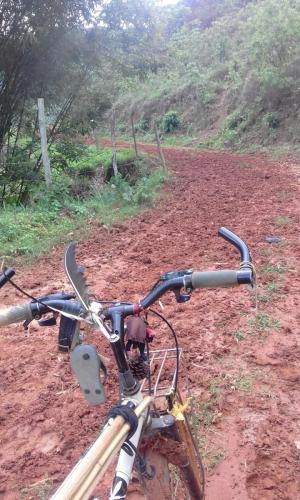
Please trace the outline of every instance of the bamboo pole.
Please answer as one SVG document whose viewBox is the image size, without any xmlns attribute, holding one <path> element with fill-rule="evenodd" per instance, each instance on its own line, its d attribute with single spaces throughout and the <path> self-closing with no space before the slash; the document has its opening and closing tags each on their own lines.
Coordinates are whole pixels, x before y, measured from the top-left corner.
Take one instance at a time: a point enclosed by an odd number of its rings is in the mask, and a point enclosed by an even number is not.
<svg viewBox="0 0 300 500">
<path fill-rule="evenodd" d="M 112 424 L 106 427 L 91 447 L 83 457 L 76 465 L 56 492 L 51 498 L 51 500 L 85 500 L 89 498 L 90 494 L 94 489 L 103 475 L 117 452 L 121 447 L 127 436 L 130 429 L 129 424 L 124 421 L 123 417 L 119 416 L 114 419 Z M 152 402 L 152 398 L 147 395 L 141 402 L 134 411 L 139 418 L 145 410 Z"/>
</svg>

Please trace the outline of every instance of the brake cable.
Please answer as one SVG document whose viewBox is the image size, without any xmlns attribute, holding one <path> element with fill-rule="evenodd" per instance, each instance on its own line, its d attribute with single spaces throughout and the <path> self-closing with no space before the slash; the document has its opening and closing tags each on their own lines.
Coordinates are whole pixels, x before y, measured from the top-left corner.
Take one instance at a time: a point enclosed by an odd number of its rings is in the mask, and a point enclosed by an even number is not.
<svg viewBox="0 0 300 500">
<path fill-rule="evenodd" d="M 179 346 L 177 336 L 175 330 L 165 317 L 153 309 L 149 308 L 148 311 L 160 318 L 163 322 L 165 322 L 168 327 L 172 333 L 172 334 L 174 338 L 176 353 L 176 368 L 174 384 L 175 393 L 176 395 L 178 382 L 179 372 L 179 360 L 180 362 L 179 355 Z"/>
<path fill-rule="evenodd" d="M 8 277 L 8 282 L 18 291 L 33 301 L 55 312 L 57 312 L 66 317 L 79 321 L 84 321 L 89 324 L 91 324 L 91 322 L 85 318 L 73 315 L 64 311 L 62 311 L 48 304 L 37 298 L 36 298 L 28 293 L 20 287 L 13 281 L 9 278 Z"/>
</svg>

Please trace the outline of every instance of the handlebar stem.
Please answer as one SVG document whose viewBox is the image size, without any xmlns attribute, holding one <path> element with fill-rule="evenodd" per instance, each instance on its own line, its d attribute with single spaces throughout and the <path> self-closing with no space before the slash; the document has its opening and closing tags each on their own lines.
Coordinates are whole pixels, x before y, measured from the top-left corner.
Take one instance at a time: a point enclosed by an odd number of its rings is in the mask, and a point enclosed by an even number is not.
<svg viewBox="0 0 300 500">
<path fill-rule="evenodd" d="M 129 367 L 125 352 L 124 343 L 124 317 L 127 315 L 132 314 L 133 306 L 118 306 L 114 308 L 110 308 L 112 311 L 110 315 L 112 326 L 112 334 L 110 338 L 110 344 L 116 360 L 118 368 L 120 381 L 122 392 L 125 396 L 134 395 L 140 390 L 140 386 L 137 380 L 136 380 Z"/>
</svg>

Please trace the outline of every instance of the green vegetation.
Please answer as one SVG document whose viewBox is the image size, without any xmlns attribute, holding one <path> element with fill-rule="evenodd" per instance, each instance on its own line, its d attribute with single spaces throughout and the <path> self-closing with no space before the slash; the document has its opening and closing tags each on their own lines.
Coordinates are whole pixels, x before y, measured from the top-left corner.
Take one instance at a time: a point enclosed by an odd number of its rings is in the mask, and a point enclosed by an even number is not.
<svg viewBox="0 0 300 500">
<path fill-rule="evenodd" d="M 45 98 L 47 129 L 52 161 L 59 162 L 68 155 L 67 147 L 58 144 L 62 136 L 70 138 L 86 134 L 109 135 L 115 118 L 117 136 L 130 137 L 132 120 L 139 140 L 153 141 L 153 122 L 158 123 L 162 143 L 170 146 L 181 145 L 210 148 L 235 148 L 240 150 L 271 151 L 277 155 L 284 155 L 292 149 L 299 152 L 300 20 L 300 0 L 226 0 L 181 0 L 171 7 L 155 5 L 151 0 L 107 1 L 95 10 L 95 0 L 83 0 L 43 3 L 42 8 L 37 9 L 37 0 L 3 0 L 1 4 L 0 67 L 1 76 L 0 103 L 0 204 L 28 204 L 28 186 L 40 179 L 41 167 L 36 102 L 38 95 Z M 88 175 L 98 164 L 97 154 L 91 150 L 88 161 L 76 159 L 77 169 Z M 288 223 L 283 218 L 279 225 Z M 78 157 L 82 153 L 78 145 Z M 70 168 L 73 160 L 69 158 Z"/>
<path fill-rule="evenodd" d="M 268 264 L 261 269 L 263 273 L 272 274 L 270 275 L 282 274 L 286 273 L 288 271 L 288 267 L 284 264 Z"/>
<path fill-rule="evenodd" d="M 257 330 L 260 332 L 264 332 L 264 331 L 272 329 L 278 331 L 280 330 L 281 326 L 279 320 L 273 318 L 267 314 L 265 313 L 258 313 L 255 317 L 249 321 L 249 325 L 252 329 Z"/>
<path fill-rule="evenodd" d="M 246 335 L 246 333 L 241 329 L 236 329 L 232 334 L 233 338 L 237 343 L 245 339 Z"/>
<path fill-rule="evenodd" d="M 224 449 L 220 448 L 216 448 L 210 441 L 207 435 L 203 435 L 198 439 L 201 456 L 205 469 L 209 471 L 215 467 L 225 458 L 226 454 Z"/>
<path fill-rule="evenodd" d="M 222 416 L 222 410 L 220 410 L 220 402 L 221 404 L 225 393 L 229 393 L 238 392 L 239 397 L 247 397 L 253 393 L 254 389 L 254 383 L 257 373 L 250 372 L 245 366 L 233 371 L 224 366 L 226 370 L 218 376 L 210 379 L 205 400 L 199 400 L 194 397 L 192 411 L 189 416 L 190 422 L 198 441 L 204 465 L 208 470 L 216 466 L 225 456 L 225 451 L 214 443 L 214 425 Z M 232 362 L 229 367 L 232 368 Z"/>
<path fill-rule="evenodd" d="M 22 488 L 20 491 L 20 500 L 29 500 L 33 498 L 37 498 L 39 500 L 46 500 L 48 499 L 54 484 L 53 480 L 49 479 L 45 479 L 45 480 L 40 481 L 28 487 Z"/>
<path fill-rule="evenodd" d="M 81 134 L 111 134 L 114 124 L 117 136 L 130 137 L 132 121 L 139 139 L 153 141 L 153 122 L 158 124 L 161 142 L 170 146 L 179 145 L 199 147 L 253 149 L 274 147 L 278 153 L 285 153 L 292 143 L 299 151 L 300 25 L 300 0 L 219 0 L 181 0 L 171 8 L 154 6 L 150 0 L 108 1 L 95 11 L 95 1 L 87 0 L 43 3 L 42 8 L 37 9 L 37 0 L 2 0 L 0 7 L 1 26 L 0 43 L 0 194 L 1 256 L 10 259 L 38 254 L 70 237 L 97 218 L 108 228 L 116 219 L 133 214 L 141 204 L 150 204 L 164 175 L 161 171 L 149 172 L 145 158 L 135 159 L 131 151 L 121 149 L 117 156 L 120 177 L 113 180 L 110 150 L 87 146 L 76 138 Z M 44 188 L 36 99 L 40 96 L 45 98 L 47 132 L 53 179 L 52 188 L 46 192 Z M 270 265 L 263 270 L 266 274 L 285 273 L 287 267 Z M 294 223 L 289 217 L 280 214 L 275 221 L 279 227 Z M 261 294 L 261 302 L 271 300 L 270 294 Z M 250 168 L 250 164 L 240 164 L 241 168 Z"/>
<path fill-rule="evenodd" d="M 165 133 L 171 133 L 176 129 L 178 128 L 180 124 L 178 116 L 176 111 L 169 111 L 164 115 L 162 123 L 162 128 Z"/>
<path fill-rule="evenodd" d="M 294 0 L 229 1 L 195 2 L 186 0 L 178 3 L 171 15 L 163 41 L 165 51 L 158 70 L 149 73 L 143 82 L 131 82 L 134 88 L 126 95 L 119 96 L 118 104 L 122 117 L 126 114 L 125 109 L 129 102 L 134 108 L 137 121 L 141 117 L 149 124 L 153 116 L 161 120 L 162 141 L 168 141 L 168 135 L 173 132 L 175 144 L 177 136 L 176 127 L 165 126 L 165 117 L 175 112 L 180 124 L 180 134 L 199 138 L 194 142 L 200 147 L 249 149 L 258 150 L 275 144 L 278 151 L 293 147 L 299 148 L 299 105 L 298 92 L 300 81 L 299 63 L 300 51 L 300 3 Z"/>
<path fill-rule="evenodd" d="M 0 244 L 1 252 L 0 259 L 4 259 L 9 262 L 21 256 L 27 260 L 40 255 L 50 249 L 55 245 L 74 239 L 74 231 L 78 234 L 84 233 L 94 221 L 98 221 L 108 228 L 116 221 L 135 214 L 144 205 L 151 205 L 156 197 L 158 188 L 167 178 L 167 173 L 159 168 L 153 168 L 149 171 L 148 159 L 144 155 L 137 161 L 132 150 L 120 150 L 117 155 L 120 173 L 116 178 L 109 175 L 111 168 L 111 152 L 110 148 L 99 149 L 95 147 L 79 148 L 79 154 L 77 145 L 69 147 L 69 154 L 64 153 L 68 147 L 60 145 L 51 152 L 56 159 L 51 188 L 47 190 L 43 182 L 36 183 L 29 193 L 29 198 L 27 206 L 19 206 L 9 205 L 0 212 Z"/>
<path fill-rule="evenodd" d="M 271 282 L 264 285 L 258 285 L 258 287 L 256 295 L 253 295 L 252 298 L 253 302 L 264 303 L 269 303 L 281 297 L 282 296 L 282 292 L 278 284 L 273 282 Z"/>
<path fill-rule="evenodd" d="M 277 216 L 275 222 L 277 225 L 282 226 L 289 224 L 292 222 L 291 218 L 287 216 Z"/>
<path fill-rule="evenodd" d="M 237 374 L 232 377 L 230 381 L 232 383 L 232 387 L 234 390 L 238 390 L 246 394 L 248 394 L 252 393 L 253 389 L 253 380 L 252 382 L 253 377 L 252 377 L 247 373 L 246 373 L 242 370 L 240 370 Z"/>
</svg>

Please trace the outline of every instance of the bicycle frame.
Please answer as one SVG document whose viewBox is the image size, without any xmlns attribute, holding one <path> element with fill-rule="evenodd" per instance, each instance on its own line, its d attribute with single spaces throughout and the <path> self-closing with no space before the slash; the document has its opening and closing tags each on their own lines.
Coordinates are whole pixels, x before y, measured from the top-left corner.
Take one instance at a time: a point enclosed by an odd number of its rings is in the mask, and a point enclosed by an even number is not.
<svg viewBox="0 0 300 500">
<path fill-rule="evenodd" d="M 129 367 L 125 352 L 124 339 L 124 318 L 127 306 L 122 305 L 113 307 L 111 315 L 108 312 L 112 327 L 109 339 L 119 371 L 122 404 L 132 403 L 135 407 L 135 411 L 138 416 L 138 426 L 134 434 L 126 443 L 126 449 L 121 447 L 128 436 L 129 426 L 122 417 L 115 417 L 114 422 L 118 418 L 122 418 L 122 426 L 121 439 L 108 431 L 112 424 L 110 420 L 92 447 L 82 460 L 78 463 L 51 499 L 56 500 L 82 500 L 87 498 L 99 481 L 116 452 L 121 448 L 114 479 L 111 491 L 110 500 L 126 498 L 128 484 L 131 476 L 134 462 L 144 423 L 147 417 L 146 410 L 152 402 L 152 397 L 143 397 L 140 385 L 133 375 Z M 112 453 L 107 457 L 102 447 L 102 443 L 107 443 L 107 434 L 112 437 L 113 447 L 109 446 L 109 451 L 112 447 Z"/>
<path fill-rule="evenodd" d="M 125 499 L 129 482 L 143 427 L 148 414 L 147 410 L 153 399 L 148 396 L 143 398 L 140 385 L 130 369 L 126 354 L 124 342 L 124 319 L 128 316 L 135 316 L 147 309 L 167 291 L 174 291 L 177 303 L 187 302 L 193 289 L 235 286 L 241 284 L 253 284 L 255 280 L 255 271 L 251 263 L 251 258 L 246 244 L 233 233 L 225 228 L 221 228 L 219 234 L 241 251 L 240 270 L 221 270 L 202 272 L 194 272 L 190 270 L 176 271 L 164 274 L 156 284 L 140 302 L 134 304 L 118 303 L 104 309 L 100 303 L 90 301 L 83 274 L 75 260 L 75 244 L 71 244 L 67 249 L 65 255 L 65 270 L 79 302 L 66 302 L 72 295 L 67 297 L 55 295 L 37 299 L 23 292 L 32 299 L 32 303 L 14 307 L 0 312 L 0 325 L 4 326 L 15 322 L 24 321 L 27 326 L 32 319 L 51 311 L 61 314 L 73 322 L 72 327 L 73 332 L 77 321 L 84 321 L 95 326 L 109 341 L 117 363 L 123 404 L 132 403 L 139 423 L 134 433 L 127 442 L 127 447 L 121 448 L 130 431 L 130 425 L 119 415 L 107 423 L 103 431 L 88 452 L 78 463 L 52 498 L 56 500 L 78 500 L 87 499 L 99 481 L 116 452 L 121 449 L 110 499 Z M 11 270 L 0 274 L 0 287 L 8 281 L 21 292 L 20 288 L 11 281 Z M 105 325 L 107 320 L 111 321 L 111 329 Z M 133 414 L 126 414 L 127 419 Z M 178 346 L 176 347 L 178 361 Z"/>
<path fill-rule="evenodd" d="M 120 449 L 127 437 L 130 429 L 129 425 L 120 415 L 114 419 L 110 419 L 97 439 L 91 447 L 75 466 L 56 492 L 51 498 L 54 500 L 87 500 L 94 489 L 102 477 L 116 454 Z M 121 499 L 126 497 L 128 483 L 130 479 L 135 458 L 135 452 L 132 447 L 131 457 L 121 448 L 110 498 L 111 499 Z M 141 435 L 142 429 L 148 413 L 148 408 L 152 402 L 152 398 L 148 396 L 142 398 L 140 390 L 136 396 L 125 399 L 124 403 L 128 402 L 139 403 L 134 410 L 139 419 L 138 428 L 129 441 L 137 449 Z"/>
</svg>

